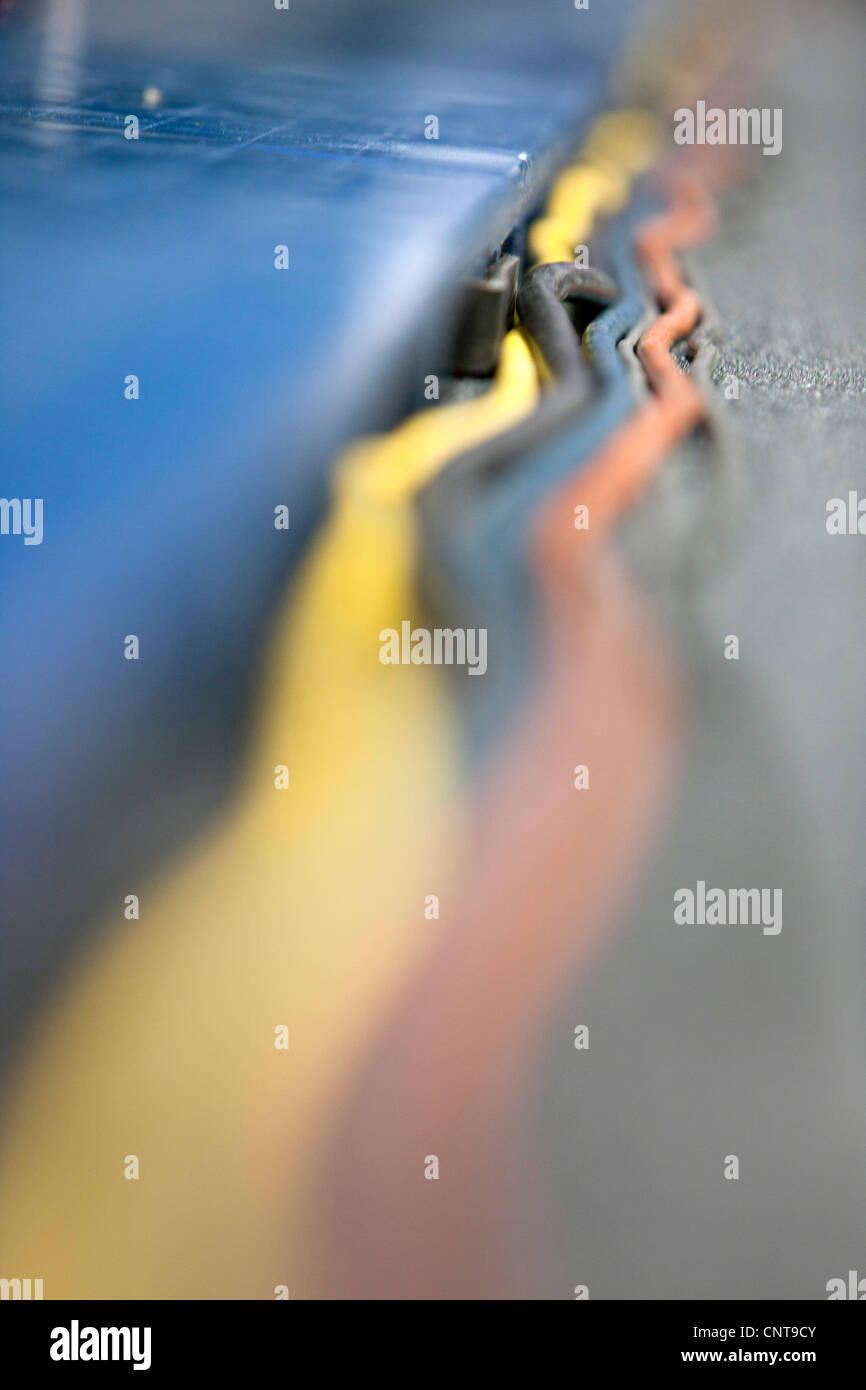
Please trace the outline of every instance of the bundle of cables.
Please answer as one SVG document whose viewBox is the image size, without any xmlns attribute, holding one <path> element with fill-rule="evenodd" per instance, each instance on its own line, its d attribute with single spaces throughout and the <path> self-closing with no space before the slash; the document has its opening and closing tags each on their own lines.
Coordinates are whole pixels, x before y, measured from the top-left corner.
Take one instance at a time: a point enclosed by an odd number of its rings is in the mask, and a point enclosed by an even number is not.
<svg viewBox="0 0 866 1390">
<path fill-rule="evenodd" d="M 3 1266 L 41 1270 L 53 1297 L 341 1297 L 507 1297 L 533 1289 L 525 1223 L 533 1220 L 515 1161 L 501 1160 L 535 1027 L 562 977 L 578 971 L 608 929 L 652 827 L 675 743 L 676 682 L 647 610 L 606 542 L 619 516 L 635 502 L 674 443 L 709 419 L 697 369 L 683 373 L 671 350 L 696 332 L 703 309 L 674 256 L 713 226 L 706 184 L 691 170 L 641 182 L 657 157 L 657 120 L 648 110 L 622 109 L 598 119 L 577 162 L 562 174 L 528 236 L 530 257 L 495 377 L 483 395 L 423 411 L 387 435 L 355 444 L 335 466 L 331 508 L 277 622 L 242 791 L 222 819 L 161 881 L 141 892 L 138 922 L 109 921 L 40 1032 L 17 1081 L 0 1167 Z M 489 678 L 475 683 L 429 665 L 384 666 L 377 635 L 407 622 L 479 624 L 489 635 Z M 591 239 L 606 269 L 574 264 L 574 248 Z M 620 349 L 637 330 L 637 367 Z"/>
</svg>

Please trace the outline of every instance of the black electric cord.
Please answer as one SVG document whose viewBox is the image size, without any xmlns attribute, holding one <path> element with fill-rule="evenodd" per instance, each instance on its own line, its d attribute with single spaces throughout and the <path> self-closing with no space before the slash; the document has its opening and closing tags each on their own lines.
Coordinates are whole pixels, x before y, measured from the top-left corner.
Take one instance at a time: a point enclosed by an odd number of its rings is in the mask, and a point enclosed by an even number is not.
<svg viewBox="0 0 866 1390">
<path fill-rule="evenodd" d="M 577 385 L 585 379 L 585 362 L 581 351 L 580 338 L 564 305 L 567 301 L 580 300 L 599 306 L 609 305 L 617 298 L 617 289 L 611 278 L 602 270 L 590 267 L 577 267 L 567 261 L 539 265 L 527 275 L 517 295 L 517 312 L 521 325 L 534 341 L 557 386 Z"/>
</svg>

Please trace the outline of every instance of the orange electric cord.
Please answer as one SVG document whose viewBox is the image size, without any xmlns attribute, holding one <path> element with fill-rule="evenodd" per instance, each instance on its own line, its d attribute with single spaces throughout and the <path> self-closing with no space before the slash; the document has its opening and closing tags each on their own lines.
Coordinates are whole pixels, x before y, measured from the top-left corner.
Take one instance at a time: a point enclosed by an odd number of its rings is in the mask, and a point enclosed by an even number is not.
<svg viewBox="0 0 866 1390">
<path fill-rule="evenodd" d="M 651 619 L 602 541 L 616 517 L 632 502 L 668 448 L 705 416 L 701 393 L 670 357 L 670 348 L 693 329 L 701 313 L 698 298 L 683 282 L 672 251 L 704 237 L 713 224 L 708 202 L 695 183 L 678 181 L 671 211 L 641 228 L 637 243 L 664 311 L 640 341 L 639 354 L 655 394 L 546 505 L 532 527 L 533 570 L 544 608 L 546 647 L 543 678 L 514 738 L 511 753 L 484 784 L 466 830 L 462 869 L 450 893 L 438 944 L 379 1035 L 347 1097 L 324 1167 L 322 1218 L 332 1237 L 325 1258 L 327 1285 L 340 1296 L 374 1298 L 502 1298 L 532 1296 L 531 1241 L 523 1224 L 526 1184 L 511 1180 L 521 1165 L 513 1126 L 514 1096 L 530 1065 L 537 1028 L 563 979 L 572 979 L 610 929 L 658 815 L 671 764 L 677 705 L 674 680 Z M 574 530 L 576 504 L 591 506 L 591 531 Z M 590 787 L 574 789 L 575 764 L 589 768 Z M 424 1165 L 436 1158 L 439 1180 L 425 1181 Z"/>
<path fill-rule="evenodd" d="M 648 270 L 663 313 L 640 340 L 637 350 L 654 395 L 618 428 L 576 478 L 562 485 L 543 505 L 533 529 L 532 541 L 538 571 L 544 578 L 558 559 L 573 562 L 576 541 L 586 546 L 602 540 L 617 517 L 632 504 L 674 443 L 706 418 L 705 398 L 691 377 L 681 371 L 671 356 L 671 347 L 694 331 L 700 317 L 700 298 L 683 280 L 673 252 L 704 239 L 714 228 L 714 210 L 705 189 L 695 178 L 680 176 L 672 180 L 675 198 L 669 211 L 644 225 L 637 234 L 636 247 Z M 576 531 L 574 522 L 578 506 L 587 508 L 589 528 Z"/>
</svg>

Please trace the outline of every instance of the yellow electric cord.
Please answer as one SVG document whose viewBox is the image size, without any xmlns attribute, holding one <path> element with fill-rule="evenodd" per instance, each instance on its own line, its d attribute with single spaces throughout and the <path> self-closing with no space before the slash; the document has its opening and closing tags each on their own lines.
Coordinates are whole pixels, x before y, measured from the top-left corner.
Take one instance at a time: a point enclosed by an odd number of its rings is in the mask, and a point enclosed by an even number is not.
<svg viewBox="0 0 866 1390">
<path fill-rule="evenodd" d="M 634 177 L 650 166 L 658 149 L 660 134 L 656 118 L 646 111 L 638 109 L 611 112 L 599 118 L 595 123 L 578 162 L 565 170 L 554 183 L 543 215 L 531 223 L 528 242 L 530 254 L 536 263 L 572 261 L 577 245 L 585 244 L 597 219 L 617 212 L 628 202 Z"/>
<path fill-rule="evenodd" d="M 271 1298 L 280 1284 L 302 1297 L 305 1275 L 299 1252 L 311 1139 L 326 1121 L 334 1079 L 346 1073 L 383 1001 L 437 924 L 424 916 L 426 895 L 442 892 L 437 865 L 451 825 L 457 773 L 456 742 L 440 670 L 381 665 L 379 630 L 420 618 L 413 589 L 416 542 L 412 496 L 454 453 L 512 425 L 535 406 L 539 388 L 531 355 L 520 332 L 508 334 L 494 385 L 480 398 L 424 411 L 387 436 L 363 441 L 348 452 L 337 470 L 333 510 L 312 548 L 277 635 L 240 805 L 158 889 L 142 895 L 140 921 L 113 920 L 103 926 L 90 958 L 33 1039 L 0 1156 L 0 1271 L 36 1271 L 48 1298 Z"/>
<path fill-rule="evenodd" d="M 422 412 L 387 436 L 361 442 L 346 453 L 335 474 L 333 506 L 279 620 L 242 794 L 224 821 L 141 901 L 141 920 L 108 922 L 32 1041 L 10 1104 L 0 1155 L 0 1272 L 41 1277 L 47 1298 L 270 1298 L 283 1285 L 296 1297 L 316 1291 L 304 1261 L 305 1207 L 317 1146 L 354 1058 L 437 925 L 423 915 L 427 896 L 441 892 L 459 793 L 455 730 L 441 675 L 435 668 L 382 666 L 378 633 L 420 619 L 413 584 L 417 542 L 412 497 L 450 458 L 512 425 L 535 407 L 540 387 L 531 354 L 519 330 L 507 335 L 495 384 L 481 398 Z M 594 128 L 580 163 L 556 182 L 545 217 L 531 228 L 530 245 L 537 260 L 570 258 L 597 216 L 625 203 L 633 174 L 651 158 L 651 124 L 640 112 L 604 116 Z"/>
</svg>

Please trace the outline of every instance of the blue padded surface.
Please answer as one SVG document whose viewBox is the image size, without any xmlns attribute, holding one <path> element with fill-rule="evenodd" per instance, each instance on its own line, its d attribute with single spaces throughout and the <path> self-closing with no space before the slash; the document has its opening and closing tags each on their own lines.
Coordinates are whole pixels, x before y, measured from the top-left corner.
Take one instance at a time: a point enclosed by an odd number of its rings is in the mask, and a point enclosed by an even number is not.
<svg viewBox="0 0 866 1390">
<path fill-rule="evenodd" d="M 231 774 L 251 674 L 270 607 L 322 509 L 333 452 L 358 432 L 390 425 L 414 398 L 441 346 L 455 277 L 506 235 L 600 106 L 628 4 L 579 15 L 559 4 L 399 6 L 347 4 L 340 0 L 291 12 L 292 29 L 275 30 L 284 15 L 243 21 L 243 6 L 222 4 L 202 41 L 206 62 L 172 46 L 172 26 L 204 11 L 188 1 L 171 6 L 93 5 L 80 45 L 65 55 L 51 47 L 43 10 L 26 9 L 4 28 L 0 61 L 0 262 L 5 267 L 0 372 L 3 449 L 2 496 L 44 498 L 44 540 L 38 547 L 0 536 L 5 599 L 0 617 L 2 753 L 3 822 L 0 849 L 11 943 L 3 989 L 21 997 L 55 949 L 93 915 L 93 898 L 109 897 L 219 799 Z M 140 636 L 141 661 L 123 661 L 123 638 Z M 146 32 L 121 44 L 120 11 Z M 273 530 L 273 507 L 290 506 L 290 532 Z M 290 270 L 273 269 L 276 245 L 290 247 Z M 140 377 L 140 400 L 124 399 L 124 378 Z M 140 119 L 139 140 L 123 138 L 124 117 Z M 423 138 L 429 113 L 440 122 L 439 142 Z"/>
</svg>

